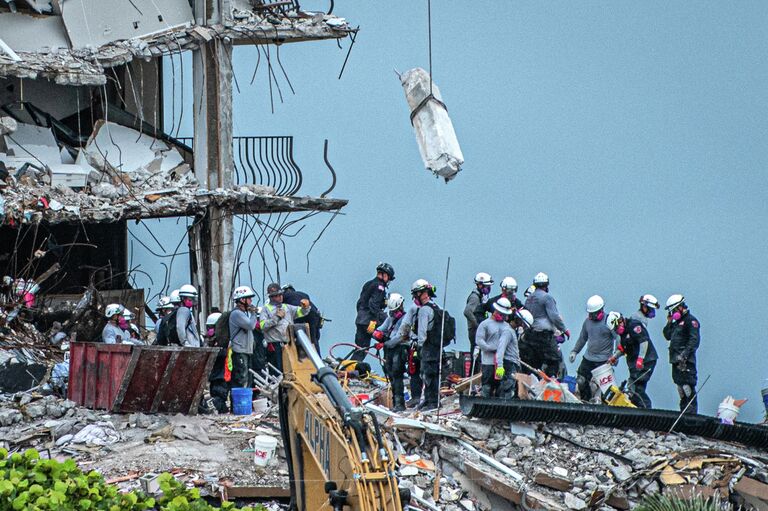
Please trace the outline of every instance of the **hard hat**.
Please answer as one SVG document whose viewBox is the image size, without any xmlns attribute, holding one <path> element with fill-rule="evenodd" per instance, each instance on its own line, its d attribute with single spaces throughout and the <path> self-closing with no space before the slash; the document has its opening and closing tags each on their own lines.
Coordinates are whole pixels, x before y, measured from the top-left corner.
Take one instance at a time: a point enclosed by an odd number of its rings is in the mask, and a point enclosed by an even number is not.
<svg viewBox="0 0 768 511">
<path fill-rule="evenodd" d="M 395 280 L 395 271 L 393 267 L 388 263 L 382 262 L 377 265 L 376 271 L 379 272 L 384 273 L 388 275 L 390 281 Z"/>
<path fill-rule="evenodd" d="M 282 288 L 283 291 L 289 291 L 287 290 L 295 291 L 295 287 L 291 284 L 289 283 L 282 286 Z"/>
<path fill-rule="evenodd" d="M 198 297 L 198 291 L 193 285 L 189 284 L 185 284 L 179 288 L 179 297 L 187 297 L 197 299 Z"/>
<path fill-rule="evenodd" d="M 680 305 L 684 303 L 685 297 L 681 294 L 673 294 L 667 299 L 665 309 L 670 310 L 675 308 Z"/>
<path fill-rule="evenodd" d="M 476 284 L 481 284 L 485 286 L 489 286 L 490 285 L 494 282 L 490 274 L 483 272 L 481 272 L 476 275 L 474 280 Z"/>
<path fill-rule="evenodd" d="M 504 315 L 509 315 L 513 313 L 511 302 L 507 298 L 503 297 L 497 300 L 493 305 L 494 309 Z"/>
<path fill-rule="evenodd" d="M 246 286 L 240 286 L 235 289 L 233 295 L 233 300 L 236 301 L 240 299 L 249 298 L 256 296 L 254 292 L 250 287 Z"/>
<path fill-rule="evenodd" d="M 411 285 L 411 293 L 414 294 L 418 293 L 422 291 L 430 289 L 431 287 L 430 283 L 424 279 L 418 279 Z"/>
<path fill-rule="evenodd" d="M 533 316 L 531 312 L 525 309 L 519 309 L 516 313 L 517 317 L 521 319 L 528 327 L 532 326 L 534 320 Z"/>
<path fill-rule="evenodd" d="M 13 282 L 13 278 L 10 276 L 6 276 L 8 275 L 4 276 L 2 281 L 4 286 L 10 286 Z"/>
<path fill-rule="evenodd" d="M 622 318 L 622 315 L 618 312 L 614 311 L 610 311 L 607 316 L 606 322 L 610 329 L 615 329 Z"/>
<path fill-rule="evenodd" d="M 524 295 L 526 298 L 533 294 L 534 293 L 536 289 L 535 285 L 532 285 L 528 287 L 524 293 Z"/>
<path fill-rule="evenodd" d="M 660 305 L 656 297 L 650 294 L 644 294 L 640 299 L 640 304 L 643 304 L 650 308 L 659 309 Z"/>
<path fill-rule="evenodd" d="M 587 301 L 586 310 L 588 313 L 592 313 L 597 312 L 603 308 L 605 304 L 603 298 L 598 295 L 592 295 Z"/>
<path fill-rule="evenodd" d="M 131 321 L 135 318 L 135 314 L 130 310 L 128 308 L 124 308 L 121 314 L 127 321 Z"/>
<path fill-rule="evenodd" d="M 105 317 L 110 318 L 114 316 L 123 312 L 124 308 L 121 304 L 113 304 L 115 303 L 107 305 L 105 309 Z"/>
<path fill-rule="evenodd" d="M 166 296 L 162 296 L 158 301 L 158 304 L 157 309 L 160 310 L 169 308 L 173 307 L 170 301 L 170 298 Z"/>
<path fill-rule="evenodd" d="M 169 300 L 170 304 L 179 304 L 181 301 L 180 293 L 178 289 L 176 289 L 171 292 L 169 296 Z"/>
<path fill-rule="evenodd" d="M 130 324 L 129 329 L 130 327 L 130 330 L 137 334 L 139 337 L 140 335 L 140 331 L 138 326 L 134 324 Z"/>
<path fill-rule="evenodd" d="M 283 291 L 279 284 L 275 283 L 270 283 L 267 288 L 267 295 L 270 297 L 281 295 L 283 294 Z"/>
<path fill-rule="evenodd" d="M 501 289 L 506 290 L 511 290 L 512 292 L 516 292 L 518 288 L 518 284 L 514 278 L 508 276 L 502 280 L 500 285 Z"/>
<path fill-rule="evenodd" d="M 403 296 L 397 293 L 391 293 L 387 301 L 387 306 L 390 311 L 394 311 L 398 309 L 403 306 L 404 300 Z"/>
<path fill-rule="evenodd" d="M 545 285 L 549 283 L 549 279 L 548 275 L 542 272 L 538 272 L 535 276 L 533 280 L 533 284 L 543 284 Z"/>
<path fill-rule="evenodd" d="M 215 326 L 216 323 L 221 316 L 222 314 L 218 312 L 214 312 L 209 315 L 206 320 L 206 326 L 209 327 Z"/>
</svg>

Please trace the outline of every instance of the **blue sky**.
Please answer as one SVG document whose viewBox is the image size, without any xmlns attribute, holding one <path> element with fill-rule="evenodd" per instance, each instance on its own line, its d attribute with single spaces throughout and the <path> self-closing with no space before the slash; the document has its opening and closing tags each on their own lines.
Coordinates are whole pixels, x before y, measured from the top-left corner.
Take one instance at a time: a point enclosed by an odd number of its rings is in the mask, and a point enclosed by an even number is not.
<svg viewBox="0 0 768 511">
<path fill-rule="evenodd" d="M 641 293 L 653 293 L 661 300 L 681 291 L 702 325 L 699 379 L 712 375 L 700 398 L 700 412 L 713 414 L 725 395 L 749 399 L 740 418 L 757 422 L 764 412 L 759 391 L 768 373 L 765 369 L 766 261 L 768 114 L 765 98 L 768 3 L 743 1 L 736 6 L 720 2 L 483 2 L 433 1 L 433 62 L 435 83 L 440 87 L 465 157 L 464 171 L 449 185 L 435 179 L 423 169 L 402 89 L 393 71 L 427 66 L 426 1 L 360 2 L 337 0 L 335 13 L 362 27 L 342 80 L 336 80 L 349 43 L 321 42 L 281 46 L 281 59 L 296 91 L 270 113 L 269 86 L 263 64 L 253 84 L 249 84 L 257 58 L 254 47 L 238 47 L 233 54 L 240 93 L 235 93 L 235 134 L 240 135 L 295 135 L 297 159 L 305 174 L 304 194 L 318 195 L 331 181 L 322 161 L 322 139 L 330 139 L 330 158 L 340 177 L 333 195 L 351 201 L 314 248 L 307 274 L 305 253 L 328 217 L 313 218 L 298 238 L 287 240 L 288 270 L 283 279 L 310 293 L 331 322 L 323 330 L 323 346 L 354 338 L 354 306 L 361 286 L 381 259 L 393 263 L 398 275 L 391 290 L 405 293 L 413 279 L 424 277 L 436 283 L 442 299 L 446 260 L 451 257 L 447 307 L 459 319 L 460 347 L 467 346 L 461 311 L 476 271 L 488 271 L 498 282 L 506 275 L 514 276 L 523 288 L 539 270 L 550 274 L 551 290 L 575 338 L 563 347 L 570 352 L 583 320 L 586 298 L 601 293 L 609 308 L 631 314 Z M 656 407 L 677 407 L 660 317 L 649 328 L 662 358 L 648 389 Z M 162 281 L 163 269 L 138 246 L 133 259 Z M 172 220 L 152 224 L 169 240 L 184 233 Z M 184 255 L 175 263 L 174 282 L 180 284 L 189 268 Z M 187 60 L 184 85 L 184 100 L 191 99 L 191 67 Z M 241 281 L 261 288 L 261 267 L 253 266 L 254 282 Z M 326 2 L 304 2 L 304 9 L 322 9 Z M 180 135 L 192 133 L 187 114 Z M 138 237 L 149 238 L 142 229 L 132 228 Z M 618 377 L 627 375 L 622 361 Z"/>
</svg>

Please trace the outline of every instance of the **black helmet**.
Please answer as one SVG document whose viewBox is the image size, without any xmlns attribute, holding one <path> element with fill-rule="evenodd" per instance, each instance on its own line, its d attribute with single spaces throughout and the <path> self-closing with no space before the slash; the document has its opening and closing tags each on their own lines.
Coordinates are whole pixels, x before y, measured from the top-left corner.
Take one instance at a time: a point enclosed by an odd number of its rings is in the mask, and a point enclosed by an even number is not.
<svg viewBox="0 0 768 511">
<path fill-rule="evenodd" d="M 394 269 L 390 264 L 382 262 L 383 263 L 379 263 L 376 269 L 377 272 L 385 273 L 389 276 L 389 280 L 391 281 L 395 280 L 395 273 Z"/>
</svg>

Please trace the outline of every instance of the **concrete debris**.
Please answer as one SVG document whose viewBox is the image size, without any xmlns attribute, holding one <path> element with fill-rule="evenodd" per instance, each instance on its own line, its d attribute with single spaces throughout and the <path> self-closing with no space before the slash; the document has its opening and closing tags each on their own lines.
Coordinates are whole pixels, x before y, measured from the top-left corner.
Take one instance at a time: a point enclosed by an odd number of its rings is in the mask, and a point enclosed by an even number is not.
<svg viewBox="0 0 768 511">
<path fill-rule="evenodd" d="M 411 121 L 413 125 L 422 158 L 427 169 L 435 175 L 444 178 L 446 182 L 452 180 L 461 169 L 464 159 L 450 118 L 438 88 L 432 81 L 430 76 L 424 69 L 416 68 L 403 73 L 400 77 L 401 83 L 404 89 L 411 114 Z"/>
<path fill-rule="evenodd" d="M 576 510 L 578 511 L 587 508 L 587 503 L 583 500 L 577 496 L 570 493 L 565 493 L 564 502 L 565 506 L 569 509 Z"/>
<path fill-rule="evenodd" d="M 11 117 L 0 117 L 0 135 L 6 135 L 14 133 L 17 129 L 18 125 L 17 121 Z"/>
</svg>

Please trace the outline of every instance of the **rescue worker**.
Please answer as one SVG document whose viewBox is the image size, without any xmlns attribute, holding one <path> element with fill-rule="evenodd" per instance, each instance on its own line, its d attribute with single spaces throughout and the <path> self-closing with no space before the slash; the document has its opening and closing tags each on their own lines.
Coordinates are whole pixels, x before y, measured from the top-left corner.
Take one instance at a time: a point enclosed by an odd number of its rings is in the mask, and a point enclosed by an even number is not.
<svg viewBox="0 0 768 511">
<path fill-rule="evenodd" d="M 387 263 L 379 263 L 376 269 L 376 277 L 364 284 L 356 305 L 357 314 L 355 321 L 356 326 L 355 343 L 360 349 L 355 351 L 350 358 L 357 361 L 363 361 L 367 354 L 366 348 L 370 348 L 371 336 L 377 327 L 386 317 L 385 309 L 387 294 L 387 285 L 396 278 L 393 267 Z"/>
<path fill-rule="evenodd" d="M 143 344 L 139 327 L 134 323 L 135 315 L 130 309 L 126 308 L 125 307 L 121 315 L 124 320 L 120 325 L 123 330 L 128 334 L 127 342 L 133 344 Z"/>
<path fill-rule="evenodd" d="M 409 380 L 410 399 L 405 404 L 407 408 L 413 408 L 420 404 L 422 395 L 423 383 L 421 376 L 421 362 L 419 358 L 418 347 L 417 341 L 418 337 L 413 329 L 415 320 L 418 313 L 418 308 L 415 303 L 411 303 L 401 322 L 399 334 L 402 343 L 408 346 L 406 363 Z M 424 283 L 428 284 L 425 280 Z"/>
<path fill-rule="evenodd" d="M 639 303 L 640 305 L 639 310 L 632 314 L 631 318 L 640 321 L 647 329 L 648 325 L 648 320 L 654 318 L 656 314 L 656 310 L 660 308 L 660 305 L 655 296 L 649 294 L 645 294 L 640 297 Z"/>
<path fill-rule="evenodd" d="M 283 304 L 283 292 L 279 284 L 272 283 L 266 288 L 269 301 L 261 310 L 259 317 L 260 328 L 264 335 L 264 340 L 267 344 L 267 348 L 269 360 L 273 365 L 282 371 L 282 344 L 287 341 L 287 329 L 294 323 L 296 318 L 302 317 L 308 314 L 310 310 L 310 302 L 303 298 L 299 307 Z"/>
<path fill-rule="evenodd" d="M 516 297 L 516 294 L 518 287 L 516 280 L 512 277 L 508 276 L 501 280 L 500 287 L 501 291 L 499 295 L 489 298 L 487 302 L 481 306 L 482 312 L 486 318 L 494 313 L 493 304 L 501 298 L 507 298 L 512 305 L 512 308 L 516 310 L 521 309 L 524 307 L 522 302 Z"/>
<path fill-rule="evenodd" d="M 197 304 L 198 300 L 198 293 L 195 287 L 190 284 L 185 284 L 179 288 L 178 294 L 180 301 L 176 315 L 176 332 L 181 346 L 188 347 L 200 347 L 201 341 L 195 319 L 194 308 Z"/>
<path fill-rule="evenodd" d="M 234 289 L 233 296 L 235 307 L 229 314 L 229 334 L 230 340 L 229 344 L 231 360 L 232 372 L 230 384 L 231 388 L 246 388 L 251 387 L 251 381 L 249 369 L 251 368 L 251 359 L 254 349 L 254 330 L 260 328 L 259 319 L 252 305 L 252 301 L 255 294 L 249 286 L 241 286 Z"/>
<path fill-rule="evenodd" d="M 467 321 L 468 336 L 470 347 L 470 352 L 474 355 L 472 367 L 479 368 L 478 359 L 474 357 L 476 342 L 476 334 L 478 326 L 485 318 L 485 313 L 482 309 L 483 305 L 487 303 L 493 282 L 494 282 L 490 274 L 484 272 L 476 273 L 474 280 L 476 286 L 470 293 L 467 299 L 464 311 L 464 315 Z"/>
<path fill-rule="evenodd" d="M 388 316 L 385 320 L 374 332 L 372 336 L 377 342 L 375 346 L 376 350 L 384 349 L 384 372 L 390 383 L 393 397 L 393 411 L 398 412 L 405 410 L 404 386 L 404 375 L 408 354 L 408 343 L 404 342 L 400 334 L 400 329 L 406 314 L 404 310 L 404 299 L 400 294 L 392 293 L 387 300 Z"/>
<path fill-rule="evenodd" d="M 521 342 L 519 346 L 521 359 L 536 369 L 540 369 L 549 376 L 556 376 L 561 363 L 561 356 L 555 337 L 555 329 L 560 330 L 566 338 L 570 339 L 570 332 L 565 325 L 562 317 L 558 311 L 556 301 L 549 293 L 549 276 L 541 271 L 533 278 L 533 285 L 535 289 L 526 300 L 524 306 L 532 315 L 534 319 L 531 329 L 525 337 L 525 342 Z"/>
<path fill-rule="evenodd" d="M 322 314 L 312 301 L 308 294 L 300 291 L 296 291 L 292 284 L 287 284 L 282 287 L 283 291 L 283 299 L 284 303 L 289 305 L 300 306 L 301 300 L 305 299 L 310 302 L 310 313 L 306 316 L 296 319 L 296 323 L 307 323 L 310 331 L 310 338 L 317 352 L 320 353 L 319 341 L 322 327 Z"/>
<path fill-rule="evenodd" d="M 648 383 L 653 373 L 658 357 L 657 353 L 644 324 L 634 317 L 626 318 L 616 311 L 610 311 L 607 316 L 607 324 L 619 337 L 617 350 L 609 360 L 612 365 L 616 365 L 618 358 L 625 356 L 630 377 L 628 388 L 631 400 L 638 408 L 652 408 L 652 402 L 646 391 Z"/>
<path fill-rule="evenodd" d="M 577 370 L 577 382 L 581 400 L 588 401 L 592 399 L 591 381 L 592 377 L 592 370 L 607 363 L 613 355 L 615 335 L 607 323 L 604 308 L 604 300 L 598 295 L 593 295 L 587 301 L 586 310 L 588 315 L 584 322 L 578 339 L 569 357 L 569 362 L 575 362 L 577 355 L 586 345 L 587 349 Z"/>
<path fill-rule="evenodd" d="M 424 412 L 436 409 L 439 405 L 439 373 L 442 354 L 442 346 L 439 329 L 433 328 L 435 315 L 434 309 L 438 306 L 434 303 L 435 287 L 423 279 L 419 279 L 411 286 L 411 293 L 417 309 L 414 323 L 417 335 L 417 351 L 421 364 L 421 376 L 424 382 L 423 401 L 417 408 Z"/>
<path fill-rule="evenodd" d="M 222 314 L 219 312 L 212 312 L 206 319 L 205 324 L 206 328 L 204 337 L 206 341 L 207 346 L 220 348 L 213 365 L 208 379 L 210 386 L 210 393 L 214 408 L 221 414 L 229 412 L 228 399 L 230 389 L 229 382 L 226 381 L 224 376 L 227 357 L 227 351 L 229 344 L 228 338 L 223 346 L 216 345 L 216 324 Z"/>
<path fill-rule="evenodd" d="M 524 298 L 527 300 L 529 296 L 533 294 L 535 292 L 536 286 L 532 284 L 532 285 L 528 287 L 524 293 Z"/>
<path fill-rule="evenodd" d="M 125 331 L 119 326 L 119 322 L 123 320 L 122 315 L 124 308 L 121 304 L 108 304 L 105 310 L 105 317 L 107 318 L 107 322 L 102 331 L 102 341 L 106 344 L 121 344 L 129 338 Z"/>
<path fill-rule="evenodd" d="M 688 407 L 687 412 L 696 414 L 698 410 L 696 390 L 697 380 L 696 353 L 700 343 L 700 325 L 697 319 L 690 312 L 685 302 L 684 296 L 680 294 L 674 294 L 668 298 L 665 308 L 667 312 L 667 323 L 663 329 L 663 335 L 669 342 L 669 360 L 672 365 L 672 374 L 673 382 L 677 385 L 680 398 L 679 406 L 681 411 Z"/>
<path fill-rule="evenodd" d="M 158 319 L 155 323 L 154 330 L 155 334 L 159 333 L 162 320 L 175 306 L 170 302 L 170 298 L 166 296 L 160 297 L 156 311 Z"/>
<path fill-rule="evenodd" d="M 514 334 L 513 329 L 507 321 L 513 312 L 511 302 L 506 298 L 500 298 L 493 306 L 494 311 L 491 317 L 481 322 L 478 327 L 476 334 L 476 349 L 480 351 L 481 363 L 481 397 L 493 397 L 497 396 L 500 381 L 505 376 L 504 359 L 504 354 Z"/>
</svg>

